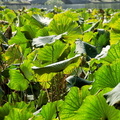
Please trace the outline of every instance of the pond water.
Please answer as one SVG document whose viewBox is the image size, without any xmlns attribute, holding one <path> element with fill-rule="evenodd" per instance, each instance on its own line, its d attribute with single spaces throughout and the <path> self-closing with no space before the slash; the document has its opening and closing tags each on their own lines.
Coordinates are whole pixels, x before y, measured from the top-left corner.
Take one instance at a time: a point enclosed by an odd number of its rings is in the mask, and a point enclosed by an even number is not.
<svg viewBox="0 0 120 120">
<path fill-rule="evenodd" d="M 120 1 L 119 3 L 115 2 L 117 3 L 96 3 L 82 4 L 63 4 L 62 7 L 64 9 L 71 8 L 75 9 L 80 8 L 94 8 L 103 9 L 107 8 L 120 9 Z M 20 9 L 24 7 L 29 8 L 44 8 L 51 9 L 55 6 L 53 5 L 7 5 L 8 8 L 13 9 Z M 58 5 L 56 6 L 60 6 L 62 5 Z"/>
</svg>

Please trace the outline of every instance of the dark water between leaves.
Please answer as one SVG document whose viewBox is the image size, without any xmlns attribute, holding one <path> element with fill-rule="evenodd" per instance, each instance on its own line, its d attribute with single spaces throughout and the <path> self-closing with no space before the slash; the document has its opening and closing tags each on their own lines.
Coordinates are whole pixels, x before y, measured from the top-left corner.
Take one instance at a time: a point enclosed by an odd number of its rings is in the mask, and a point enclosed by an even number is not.
<svg viewBox="0 0 120 120">
<path fill-rule="evenodd" d="M 75 9 L 82 8 L 94 8 L 103 9 L 107 8 L 120 9 L 120 1 L 119 3 L 115 2 L 117 3 L 96 3 L 82 4 L 63 4 L 62 7 L 64 9 L 71 8 Z M 24 7 L 29 8 L 44 8 L 51 9 L 56 5 L 7 5 L 8 8 L 13 9 L 20 9 Z M 56 6 L 60 6 L 62 5 L 58 5 Z"/>
</svg>

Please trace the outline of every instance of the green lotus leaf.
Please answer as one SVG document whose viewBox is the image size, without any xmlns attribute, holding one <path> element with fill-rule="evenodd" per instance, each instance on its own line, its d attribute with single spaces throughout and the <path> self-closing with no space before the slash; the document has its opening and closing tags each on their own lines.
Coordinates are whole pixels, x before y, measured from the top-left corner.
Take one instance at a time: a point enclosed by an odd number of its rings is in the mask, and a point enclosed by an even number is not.
<svg viewBox="0 0 120 120">
<path fill-rule="evenodd" d="M 37 30 L 35 26 L 25 25 L 23 27 L 22 26 L 20 30 L 24 33 L 26 38 L 28 39 L 32 39 L 36 37 L 36 33 L 38 32 L 38 28 Z"/>
<path fill-rule="evenodd" d="M 41 116 L 36 116 L 32 117 L 32 120 L 43 120 L 45 119 Z"/>
<path fill-rule="evenodd" d="M 120 32 L 120 27 L 119 26 L 120 22 L 120 18 L 119 18 L 114 22 L 115 23 L 111 25 L 112 29 L 117 32 Z"/>
<path fill-rule="evenodd" d="M 29 81 L 28 83 L 27 78 L 26 80 L 22 73 L 19 72 L 21 71 L 14 69 L 10 69 L 9 73 L 10 75 L 10 80 L 7 85 L 8 85 L 9 88 L 19 91 L 23 91 L 27 89 L 28 87 Z"/>
<path fill-rule="evenodd" d="M 44 65 L 46 65 L 57 62 L 60 57 L 62 56 L 63 52 L 67 49 L 68 45 L 64 43 L 59 40 L 56 40 L 54 43 L 45 45 L 44 47 L 39 49 L 38 51 L 37 58 L 40 62 L 41 60 L 42 65 L 46 64 Z M 63 57 L 62 60 L 64 59 Z"/>
<path fill-rule="evenodd" d="M 58 72 L 62 71 L 63 70 L 69 65 L 75 61 L 80 57 L 80 55 L 76 55 L 76 56 L 69 59 L 68 59 L 61 61 L 51 64 L 48 65 L 44 67 L 37 67 L 35 66 L 31 68 L 33 69 L 35 73 L 40 75 L 45 73 Z"/>
<path fill-rule="evenodd" d="M 107 87 L 114 88 L 120 81 L 120 73 L 119 75 L 120 69 L 120 60 L 117 61 L 112 64 L 104 65 L 97 70 L 95 74 L 95 80 L 92 87 L 91 92 L 94 93 L 95 93 L 100 90 Z"/>
<path fill-rule="evenodd" d="M 106 57 L 104 58 L 101 59 L 104 60 L 110 63 L 114 62 L 115 61 L 120 58 L 120 42 L 119 42 L 116 44 L 111 45 L 111 46 Z"/>
<path fill-rule="evenodd" d="M 20 63 L 22 54 L 21 55 L 20 46 L 13 44 L 12 46 L 11 44 L 3 55 L 3 57 L 8 65 L 16 63 Z M 16 52 L 13 52 L 14 51 Z"/>
<path fill-rule="evenodd" d="M 27 46 L 27 42 L 28 44 L 29 40 L 25 38 L 24 34 L 20 31 L 18 30 L 15 36 L 11 38 L 8 42 L 10 45 L 15 44 L 20 45 L 22 49 L 22 51 L 26 51 L 25 50 Z"/>
<path fill-rule="evenodd" d="M 14 11 L 15 10 L 5 9 L 4 14 L 5 19 L 11 23 L 12 23 L 15 18 L 16 18 L 16 15 Z"/>
<path fill-rule="evenodd" d="M 110 32 L 110 44 L 112 45 L 113 44 L 117 44 L 120 40 L 120 35 L 118 31 L 118 33 L 112 30 Z"/>
<path fill-rule="evenodd" d="M 11 107 L 10 102 L 9 104 L 8 102 L 3 105 L 5 106 L 0 107 L 0 119 L 3 120 L 4 120 L 4 117 L 7 116 L 12 108 L 12 105 Z"/>
<path fill-rule="evenodd" d="M 25 111 L 29 112 L 33 112 L 35 109 L 34 105 L 30 103 L 28 104 L 24 103 L 26 102 L 20 101 L 22 102 L 10 103 L 9 102 L 5 103 L 1 108 L 0 106 L 0 119 L 3 120 L 4 120 L 5 116 L 7 116 L 10 112 L 10 111 L 14 110 L 12 109 L 14 108 Z"/>
<path fill-rule="evenodd" d="M 95 23 L 88 29 L 89 30 L 84 31 L 84 33 L 92 31 L 96 28 L 97 28 L 98 24 L 99 26 L 100 21 L 99 21 Z"/>
<path fill-rule="evenodd" d="M 49 36 L 49 31 L 48 27 L 44 27 L 44 28 L 39 29 L 36 34 L 35 38 L 42 36 Z"/>
<path fill-rule="evenodd" d="M 104 46 L 106 46 L 110 44 L 109 40 L 110 42 L 110 35 L 109 31 L 107 31 L 103 29 L 99 29 L 97 30 L 98 34 L 97 35 L 98 39 L 96 40 L 95 45 L 97 48 L 98 52 L 100 52 Z"/>
<path fill-rule="evenodd" d="M 24 77 L 28 80 L 32 80 L 33 79 L 33 75 L 31 67 L 32 67 L 32 65 L 29 60 L 24 60 L 24 61 L 20 66 L 20 68 L 21 70 L 24 75 Z"/>
<path fill-rule="evenodd" d="M 67 32 L 68 34 L 64 36 L 64 41 L 66 42 L 68 42 L 71 43 L 69 42 L 73 43 L 78 37 L 79 39 L 79 37 L 81 33 L 81 29 L 78 25 L 76 21 L 75 21 L 70 17 L 66 16 L 68 15 L 63 15 L 66 13 L 61 13 L 59 14 L 58 14 L 54 16 L 52 21 L 51 22 L 48 27 L 49 27 L 51 35 L 52 34 L 56 34 L 54 35 L 58 34 L 57 35 Z"/>
<path fill-rule="evenodd" d="M 17 17 L 18 21 L 17 25 L 15 26 L 20 27 L 21 27 L 25 25 L 25 19 L 22 15 L 18 15 Z"/>
<path fill-rule="evenodd" d="M 66 94 L 65 100 L 63 105 L 64 105 L 60 114 L 61 118 L 64 120 L 64 119 L 67 120 L 76 120 L 74 119 L 77 114 L 77 111 L 81 106 L 83 102 L 83 101 L 86 97 L 86 96 L 90 95 L 90 91 L 89 93 L 88 88 L 91 86 L 83 86 L 80 91 L 79 88 L 75 87 L 72 87 L 67 95 Z M 77 117 L 76 119 L 78 119 Z"/>
<path fill-rule="evenodd" d="M 20 109 L 16 108 L 14 108 L 10 111 L 9 115 L 5 116 L 4 120 L 14 120 L 12 119 L 17 120 L 27 120 L 33 116 L 33 114 L 25 110 Z"/>
<path fill-rule="evenodd" d="M 70 10 L 65 11 L 63 14 L 62 12 L 63 16 L 65 16 L 72 19 L 74 21 L 78 21 L 79 19 L 78 15 L 79 17 L 79 13 L 73 12 Z"/>
<path fill-rule="evenodd" d="M 41 112 L 37 115 L 42 115 L 45 120 L 54 120 L 52 119 L 56 117 L 56 109 L 57 107 L 55 101 L 54 103 L 50 102 L 51 103 L 47 103 L 47 104 L 43 106 Z"/>
<path fill-rule="evenodd" d="M 96 96 L 92 95 L 87 97 L 86 98 L 84 101 L 84 102 L 80 108 L 77 113 L 77 117 L 76 115 L 77 120 L 119 120 L 120 118 L 120 111 L 116 109 L 112 106 L 110 106 L 108 105 L 103 97 L 103 96 L 100 95 Z"/>
<path fill-rule="evenodd" d="M 53 33 L 58 34 L 58 35 L 66 32 L 70 32 L 75 30 L 78 26 L 77 23 L 76 23 L 69 17 L 62 15 L 65 13 L 63 13 L 55 15 L 49 26 L 49 27 L 52 31 Z"/>
</svg>

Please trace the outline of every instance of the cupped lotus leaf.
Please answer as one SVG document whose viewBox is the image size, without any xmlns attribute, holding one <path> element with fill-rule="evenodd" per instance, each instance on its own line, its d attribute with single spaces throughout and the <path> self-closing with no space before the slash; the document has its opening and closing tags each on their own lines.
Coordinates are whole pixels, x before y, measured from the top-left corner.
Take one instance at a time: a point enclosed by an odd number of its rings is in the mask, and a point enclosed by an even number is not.
<svg viewBox="0 0 120 120">
<path fill-rule="evenodd" d="M 104 94 L 104 98 L 105 97 L 108 104 L 111 105 L 116 105 L 114 104 L 118 105 L 116 104 L 120 102 L 120 82 L 118 85 L 109 92 Z"/>
<path fill-rule="evenodd" d="M 50 44 L 45 45 L 42 49 L 41 47 L 38 51 L 38 54 L 37 59 L 40 60 L 43 65 L 45 64 L 46 65 L 57 62 L 58 60 L 61 56 L 65 50 L 66 48 L 67 50 L 68 45 L 59 40 L 56 40 L 54 43 L 49 45 Z"/>
<path fill-rule="evenodd" d="M 65 33 L 58 35 L 45 36 L 43 37 L 34 38 L 32 42 L 32 46 L 38 47 L 42 47 L 47 44 L 50 44 L 55 42 L 55 40 L 58 40 L 62 38 L 62 35 L 67 34 Z"/>
<path fill-rule="evenodd" d="M 45 26 L 49 25 L 49 24 L 51 21 L 52 20 L 46 17 L 43 17 L 37 14 L 34 14 L 32 17 L 36 20 L 38 21 Z"/>
<path fill-rule="evenodd" d="M 77 76 L 72 75 L 72 76 L 67 77 L 66 80 L 69 84 L 71 86 L 76 86 L 80 88 L 85 85 L 89 85 L 93 82 L 92 81 L 88 81 L 84 79 Z"/>
<path fill-rule="evenodd" d="M 10 69 L 9 73 L 10 75 L 10 80 L 7 85 L 8 85 L 8 87 L 14 90 L 21 91 L 23 91 L 27 89 L 28 87 L 29 81 L 28 83 L 27 78 L 26 80 L 22 73 L 19 72 L 21 71 L 14 69 Z"/>
<path fill-rule="evenodd" d="M 44 67 L 37 67 L 35 66 L 31 68 L 33 69 L 35 73 L 40 75 L 46 73 L 56 72 L 60 72 L 64 70 L 67 66 L 79 59 L 80 55 L 77 55 L 73 57 L 72 58 L 61 61 L 54 63 L 48 65 Z"/>
<path fill-rule="evenodd" d="M 105 58 L 106 57 L 110 48 L 110 45 L 105 46 L 107 47 L 103 47 L 101 53 L 96 56 L 95 59 L 97 59 L 100 60 L 98 59 Z"/>
<path fill-rule="evenodd" d="M 63 104 L 64 105 L 60 114 L 61 118 L 64 120 L 64 119 L 67 120 L 74 120 L 74 118 L 77 114 L 77 110 L 81 107 L 83 101 L 86 97 L 86 96 L 90 95 L 90 92 L 88 90 L 90 86 L 83 86 L 81 89 L 80 91 L 80 89 L 76 87 L 72 87 L 67 95 L 66 94 L 65 100 Z M 76 119 L 78 119 L 77 117 Z"/>
<path fill-rule="evenodd" d="M 119 42 L 116 44 L 111 45 L 107 55 L 104 59 L 103 57 L 102 60 L 104 60 L 110 63 L 111 63 L 117 60 L 118 59 L 120 59 L 120 42 Z"/>
<path fill-rule="evenodd" d="M 79 110 L 78 110 L 76 118 L 78 119 L 76 120 L 119 120 L 120 118 L 120 111 L 116 109 L 112 106 L 110 106 L 108 105 L 103 97 L 104 96 L 99 95 L 97 96 L 91 95 L 87 97 L 86 98 L 83 103 Z"/>
<path fill-rule="evenodd" d="M 25 110 L 20 109 L 16 108 L 13 108 L 7 116 L 5 116 L 4 120 L 14 120 L 12 119 L 17 120 L 27 120 L 33 116 L 33 114 Z"/>
<path fill-rule="evenodd" d="M 95 47 L 95 46 L 89 44 L 85 42 L 80 40 L 76 40 L 76 48 L 75 52 L 79 54 L 85 54 L 89 56 L 90 57 L 95 57 L 97 55 L 97 51 Z"/>
<path fill-rule="evenodd" d="M 95 74 L 95 80 L 92 87 L 91 92 L 94 93 L 95 93 L 100 90 L 107 87 L 114 88 L 120 81 L 120 73 L 119 75 L 120 71 L 120 60 L 117 61 L 111 64 L 108 64 L 104 65 L 97 70 Z"/>
<path fill-rule="evenodd" d="M 29 23 L 32 25 L 34 25 L 40 28 L 42 28 L 46 26 L 48 26 L 51 21 L 52 20 L 46 17 L 43 17 L 38 14 L 35 14 L 31 16 L 27 15 L 24 15 L 24 17 L 28 20 L 28 24 Z"/>
</svg>

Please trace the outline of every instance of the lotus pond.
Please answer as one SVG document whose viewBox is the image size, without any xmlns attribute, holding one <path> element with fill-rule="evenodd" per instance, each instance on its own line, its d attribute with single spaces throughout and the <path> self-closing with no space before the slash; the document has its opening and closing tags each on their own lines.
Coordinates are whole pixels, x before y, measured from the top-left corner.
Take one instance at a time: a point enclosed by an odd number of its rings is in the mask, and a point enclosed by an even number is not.
<svg viewBox="0 0 120 120">
<path fill-rule="evenodd" d="M 2 6 L 0 8 L 0 120 L 120 120 L 120 83 L 120 14 L 120 10 L 108 9 L 67 9 L 65 10 L 60 7 L 55 7 L 50 10 L 34 8 L 28 9 L 25 8 L 17 10 L 12 10 Z"/>
</svg>

